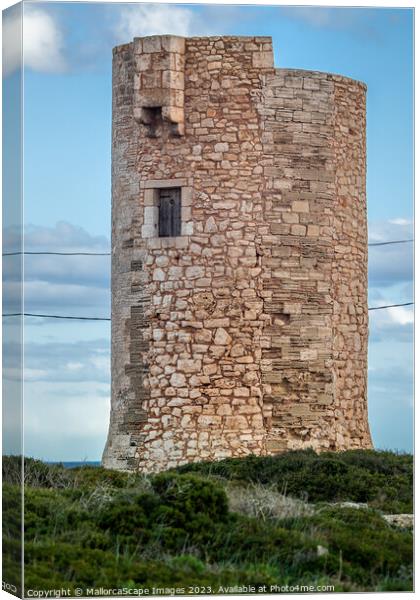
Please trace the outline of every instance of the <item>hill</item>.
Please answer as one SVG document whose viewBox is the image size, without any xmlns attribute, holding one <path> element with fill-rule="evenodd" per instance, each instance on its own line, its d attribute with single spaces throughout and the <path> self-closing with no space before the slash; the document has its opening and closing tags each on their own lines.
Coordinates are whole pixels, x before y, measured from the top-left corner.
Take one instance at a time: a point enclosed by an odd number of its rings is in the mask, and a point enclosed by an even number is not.
<svg viewBox="0 0 420 600">
<path fill-rule="evenodd" d="M 70 469 L 25 458 L 25 584 L 27 589 L 88 588 L 140 588 L 151 593 L 192 593 L 214 593 L 250 591 L 285 591 L 285 586 L 334 586 L 334 591 L 412 590 L 412 530 L 407 526 L 397 526 L 387 521 L 384 515 L 412 513 L 412 456 L 388 452 L 366 451 L 315 454 L 311 451 L 296 451 L 273 457 L 254 457 L 193 464 L 152 476 L 124 473 L 87 466 Z M 7 581 L 14 583 L 18 580 L 20 488 L 19 457 L 5 457 L 3 461 L 4 545 L 4 574 Z"/>
</svg>

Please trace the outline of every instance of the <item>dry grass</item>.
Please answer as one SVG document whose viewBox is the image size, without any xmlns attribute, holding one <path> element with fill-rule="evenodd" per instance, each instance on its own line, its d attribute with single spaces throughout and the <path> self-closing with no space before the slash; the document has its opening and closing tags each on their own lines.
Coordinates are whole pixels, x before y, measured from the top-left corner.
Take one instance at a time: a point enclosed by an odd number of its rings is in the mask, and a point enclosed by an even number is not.
<svg viewBox="0 0 420 600">
<path fill-rule="evenodd" d="M 272 519 L 297 518 L 314 514 L 315 510 L 313 506 L 298 499 L 291 497 L 279 492 L 275 486 L 269 486 L 254 483 L 246 486 L 241 486 L 230 484 L 226 487 L 230 511 L 237 512 L 252 517 L 258 518 L 264 521 Z"/>
</svg>

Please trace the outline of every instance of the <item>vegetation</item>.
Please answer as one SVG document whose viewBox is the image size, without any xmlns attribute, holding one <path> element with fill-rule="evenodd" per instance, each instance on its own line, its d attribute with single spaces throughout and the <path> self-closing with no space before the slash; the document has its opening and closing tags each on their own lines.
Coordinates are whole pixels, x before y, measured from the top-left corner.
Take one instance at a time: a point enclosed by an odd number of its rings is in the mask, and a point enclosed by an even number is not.
<svg viewBox="0 0 420 600">
<path fill-rule="evenodd" d="M 286 453 L 269 457 L 258 457 L 252 456 L 241 459 L 227 459 L 220 462 L 197 463 L 182 466 L 177 470 L 181 473 L 194 473 L 215 476 L 239 482 L 253 482 L 265 485 L 275 485 L 279 492 L 311 502 L 330 502 L 351 501 L 361 503 L 369 503 L 370 507 L 390 513 L 413 513 L 412 479 L 413 467 L 411 455 L 369 450 L 356 450 L 339 453 L 325 452 L 318 456 L 313 450 L 306 450 Z"/>
<path fill-rule="evenodd" d="M 35 589 L 109 587 L 154 588 L 167 588 L 188 591 L 189 586 L 198 586 L 200 592 L 220 593 L 220 586 L 261 586 L 310 585 L 333 585 L 336 591 L 412 590 L 412 531 L 390 526 L 381 514 L 412 512 L 412 457 L 388 452 L 360 451 L 317 455 L 309 450 L 272 457 L 229 459 L 216 463 L 200 463 L 152 476 L 116 472 L 88 466 L 70 469 L 25 458 L 25 587 Z M 3 467 L 4 537 L 5 569 L 9 580 L 18 581 L 21 475 L 19 457 L 5 457 Z M 349 501 L 368 504 L 361 508 L 340 504 Z"/>
</svg>

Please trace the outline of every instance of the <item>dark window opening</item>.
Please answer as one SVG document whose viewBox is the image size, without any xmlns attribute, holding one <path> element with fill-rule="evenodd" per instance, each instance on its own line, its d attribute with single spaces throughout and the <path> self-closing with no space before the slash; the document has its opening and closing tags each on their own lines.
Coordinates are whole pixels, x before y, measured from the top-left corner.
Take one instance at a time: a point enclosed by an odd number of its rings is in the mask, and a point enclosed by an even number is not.
<svg viewBox="0 0 420 600">
<path fill-rule="evenodd" d="M 159 237 L 173 237 L 181 235 L 181 188 L 165 188 L 159 190 Z"/>
</svg>

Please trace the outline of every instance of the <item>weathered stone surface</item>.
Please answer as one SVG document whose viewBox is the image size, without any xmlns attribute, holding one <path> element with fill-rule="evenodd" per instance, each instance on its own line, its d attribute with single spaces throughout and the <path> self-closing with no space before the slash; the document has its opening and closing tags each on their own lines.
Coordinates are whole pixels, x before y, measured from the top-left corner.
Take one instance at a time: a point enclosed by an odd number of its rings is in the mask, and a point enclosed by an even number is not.
<svg viewBox="0 0 420 600">
<path fill-rule="evenodd" d="M 340 450 L 371 446 L 366 407 L 367 302 L 367 252 L 365 178 L 365 85 L 343 77 L 317 72 L 273 68 L 270 38 L 246 37 L 181 38 L 174 36 L 150 36 L 115 48 L 113 61 L 112 290 L 112 395 L 110 428 L 102 463 L 107 467 L 150 472 L 192 461 L 255 454 L 269 454 L 297 448 Z M 157 224 L 159 188 L 181 187 L 181 236 L 159 237 Z M 155 106 L 162 107 L 162 121 L 156 122 Z"/>
<path fill-rule="evenodd" d="M 228 334 L 226 330 L 222 328 L 218 328 L 216 331 L 215 337 L 214 342 L 215 340 L 215 344 L 222 345 L 228 345 L 232 342 L 232 337 Z"/>
<path fill-rule="evenodd" d="M 394 514 L 392 515 L 383 515 L 383 517 L 389 524 L 400 528 L 409 529 L 413 529 L 414 525 L 414 514 Z"/>
</svg>

